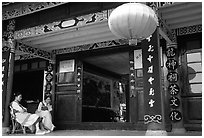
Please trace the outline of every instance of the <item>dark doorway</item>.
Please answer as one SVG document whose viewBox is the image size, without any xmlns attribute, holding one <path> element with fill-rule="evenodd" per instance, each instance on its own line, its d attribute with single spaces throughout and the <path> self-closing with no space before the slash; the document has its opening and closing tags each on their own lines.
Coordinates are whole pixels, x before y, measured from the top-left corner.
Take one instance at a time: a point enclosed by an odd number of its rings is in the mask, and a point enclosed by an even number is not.
<svg viewBox="0 0 204 138">
<path fill-rule="evenodd" d="M 35 103 L 33 102 L 39 103 L 37 102 L 42 101 L 43 95 L 43 82 L 44 70 L 39 70 L 37 71 L 19 72 L 14 73 L 13 84 L 13 93 L 18 92 L 22 93 L 23 98 L 23 102 L 22 104 L 26 107 L 28 107 L 28 103 Z"/>
<path fill-rule="evenodd" d="M 117 53 L 107 53 L 103 55 L 90 56 L 83 59 L 83 71 L 84 69 L 83 76 L 82 99 L 82 122 L 128 122 L 127 115 L 128 101 L 127 97 L 129 91 L 127 87 L 129 86 L 127 82 L 128 82 L 129 78 L 129 52 L 119 52 Z"/>
</svg>

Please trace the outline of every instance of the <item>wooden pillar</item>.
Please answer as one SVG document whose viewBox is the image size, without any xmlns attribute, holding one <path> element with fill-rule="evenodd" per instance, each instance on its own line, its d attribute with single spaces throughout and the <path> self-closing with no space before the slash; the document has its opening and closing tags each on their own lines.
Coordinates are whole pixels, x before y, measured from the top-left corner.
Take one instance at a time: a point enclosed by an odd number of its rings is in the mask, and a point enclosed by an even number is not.
<svg viewBox="0 0 204 138">
<path fill-rule="evenodd" d="M 143 72 L 144 94 L 144 105 L 145 109 L 144 122 L 147 126 L 146 136 L 147 135 L 167 135 L 167 131 L 166 133 L 164 122 L 165 124 L 164 117 L 164 107 L 163 103 L 164 99 L 162 91 L 161 72 L 161 57 L 160 52 L 159 33 L 157 28 L 156 31 L 148 38 L 142 41 L 141 45 L 142 49 Z"/>
<path fill-rule="evenodd" d="M 130 69 L 129 80 L 129 93 L 130 91 L 129 96 L 129 121 L 132 123 L 136 123 L 138 120 L 138 107 L 137 109 L 138 102 L 137 97 L 138 99 L 138 94 L 136 93 L 135 84 L 135 79 L 134 64 L 134 50 L 131 50 L 129 53 L 129 65 Z"/>
<path fill-rule="evenodd" d="M 10 49 L 9 61 L 8 70 L 8 79 L 4 81 L 7 81 L 7 86 L 6 93 L 4 98 L 5 98 L 4 102 L 6 102 L 2 105 L 6 106 L 4 108 L 3 123 L 2 121 L 3 130 L 3 133 L 7 131 L 8 131 L 9 125 L 10 114 L 9 111 L 9 105 L 11 101 L 12 88 L 13 84 L 13 73 L 14 67 L 15 51 L 15 47 L 14 34 L 15 26 L 15 22 L 14 20 L 10 20 L 8 25 L 7 28 L 8 37 L 7 41 L 7 45 Z"/>
<path fill-rule="evenodd" d="M 52 86 L 52 94 L 51 92 L 52 96 L 52 110 L 53 108 L 52 115 L 52 120 L 54 123 L 55 113 L 54 115 L 55 107 L 55 96 L 56 92 L 55 94 L 56 90 L 56 84 L 55 86 L 57 79 L 56 75 L 57 77 L 56 72 L 56 55 L 54 54 L 52 54 L 52 61 L 50 61 L 50 64 L 52 64 L 53 72 L 52 70 L 53 75 Z"/>
</svg>

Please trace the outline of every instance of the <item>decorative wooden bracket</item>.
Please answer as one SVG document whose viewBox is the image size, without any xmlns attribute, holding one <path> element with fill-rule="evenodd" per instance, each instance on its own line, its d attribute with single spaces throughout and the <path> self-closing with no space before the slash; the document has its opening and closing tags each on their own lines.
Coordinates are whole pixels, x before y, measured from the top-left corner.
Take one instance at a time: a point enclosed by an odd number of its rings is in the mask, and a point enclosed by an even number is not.
<svg viewBox="0 0 204 138">
<path fill-rule="evenodd" d="M 31 55 L 45 59 L 50 61 L 54 60 L 52 58 L 52 53 L 50 52 L 48 52 L 44 50 L 37 48 L 32 47 L 19 42 L 16 42 L 16 50 L 17 50 L 27 53 Z"/>
<path fill-rule="evenodd" d="M 169 27 L 161 17 L 157 17 L 159 18 L 159 33 L 168 43 L 172 43 L 176 41 L 176 39 L 173 33 L 172 32 L 172 31 Z"/>
</svg>

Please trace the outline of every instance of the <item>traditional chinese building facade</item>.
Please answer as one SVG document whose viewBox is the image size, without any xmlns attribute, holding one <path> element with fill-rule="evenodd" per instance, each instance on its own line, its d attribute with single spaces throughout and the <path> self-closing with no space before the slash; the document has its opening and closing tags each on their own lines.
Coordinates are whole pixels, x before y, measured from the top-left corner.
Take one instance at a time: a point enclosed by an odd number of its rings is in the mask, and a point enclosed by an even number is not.
<svg viewBox="0 0 204 138">
<path fill-rule="evenodd" d="M 34 113 L 40 100 L 41 102 L 46 94 L 52 96 L 53 111 L 52 114 L 54 123 L 57 129 L 121 129 L 146 130 L 149 123 L 159 123 L 163 122 L 166 131 L 170 131 L 178 129 L 189 130 L 202 130 L 202 10 L 202 2 L 184 2 L 178 3 L 151 2 L 143 3 L 154 9 L 158 16 L 159 20 L 159 24 L 155 32 L 148 38 L 139 42 L 137 46 L 129 45 L 128 40 L 118 38 L 111 33 L 108 27 L 108 19 L 113 9 L 122 4 L 118 2 L 112 3 L 99 2 L 81 3 L 42 2 L 20 3 L 14 3 L 2 3 L 2 75 L 2 105 L 3 127 L 9 127 L 8 108 L 8 104 L 11 102 L 13 93 L 18 91 L 22 93 L 28 111 Z"/>
</svg>

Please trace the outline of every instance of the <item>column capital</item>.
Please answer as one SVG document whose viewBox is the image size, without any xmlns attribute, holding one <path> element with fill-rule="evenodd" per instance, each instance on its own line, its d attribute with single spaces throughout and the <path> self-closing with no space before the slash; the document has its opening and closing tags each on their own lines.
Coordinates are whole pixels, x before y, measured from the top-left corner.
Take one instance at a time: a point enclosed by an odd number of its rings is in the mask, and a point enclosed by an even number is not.
<svg viewBox="0 0 204 138">
<path fill-rule="evenodd" d="M 169 47 L 173 47 L 177 48 L 178 46 L 177 42 L 173 42 L 171 43 L 167 43 L 167 49 Z"/>
<path fill-rule="evenodd" d="M 7 45 L 10 49 L 11 54 L 12 53 L 15 53 L 15 41 L 11 39 L 8 39 L 8 41 Z"/>
<path fill-rule="evenodd" d="M 55 59 L 51 59 L 50 61 L 49 59 L 49 64 L 56 64 L 56 60 Z"/>
</svg>

